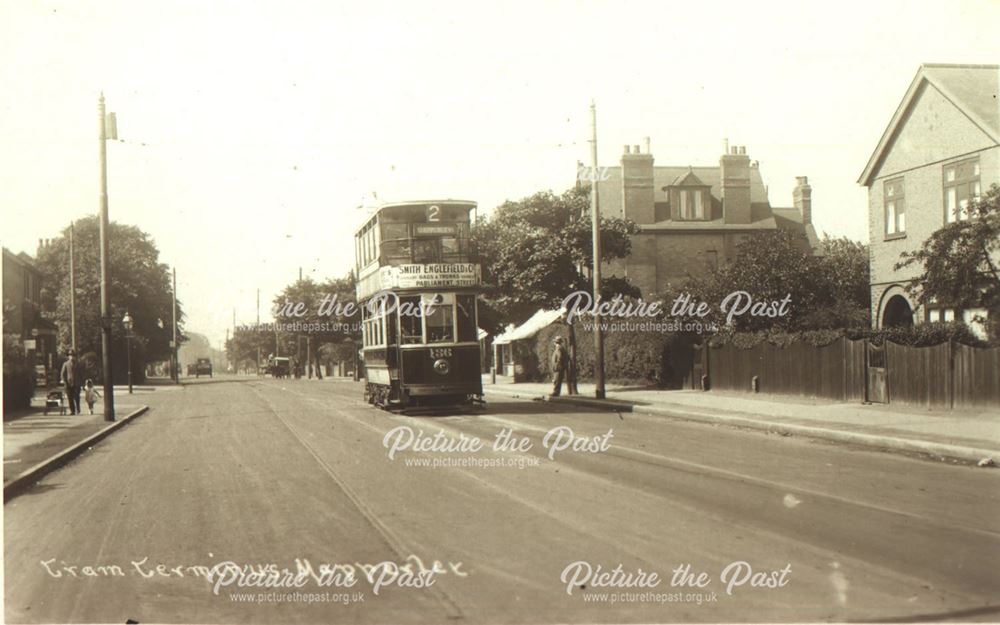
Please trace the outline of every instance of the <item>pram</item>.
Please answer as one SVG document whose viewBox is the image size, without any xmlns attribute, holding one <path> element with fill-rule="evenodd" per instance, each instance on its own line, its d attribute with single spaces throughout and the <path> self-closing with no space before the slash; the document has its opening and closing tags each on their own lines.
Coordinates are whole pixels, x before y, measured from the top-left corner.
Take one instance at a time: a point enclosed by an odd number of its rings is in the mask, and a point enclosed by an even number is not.
<svg viewBox="0 0 1000 625">
<path fill-rule="evenodd" d="M 44 414 L 47 415 L 50 409 L 54 410 L 58 409 L 60 415 L 66 415 L 66 407 L 64 400 L 63 392 L 59 390 L 53 390 L 47 394 L 45 402 Z"/>
</svg>

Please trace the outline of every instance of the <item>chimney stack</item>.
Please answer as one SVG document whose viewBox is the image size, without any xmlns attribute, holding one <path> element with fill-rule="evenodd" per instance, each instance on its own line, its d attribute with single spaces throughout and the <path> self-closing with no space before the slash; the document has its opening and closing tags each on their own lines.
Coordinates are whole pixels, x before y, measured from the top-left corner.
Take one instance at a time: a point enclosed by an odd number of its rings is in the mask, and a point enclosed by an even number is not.
<svg viewBox="0 0 1000 625">
<path fill-rule="evenodd" d="M 807 176 L 799 176 L 795 178 L 797 183 L 793 191 L 793 200 L 795 208 L 801 213 L 803 224 L 811 224 L 811 186 L 809 185 Z"/>
<path fill-rule="evenodd" d="M 648 152 L 644 154 L 640 151 L 640 145 L 626 146 L 621 161 L 622 183 L 622 216 L 633 221 L 638 224 L 649 224 L 655 222 L 654 199 L 653 157 Z"/>
<path fill-rule="evenodd" d="M 631 153 L 631 147 L 628 143 L 624 145 L 623 154 L 627 154 L 626 155 Z"/>
<path fill-rule="evenodd" d="M 644 138 L 645 152 L 647 154 L 651 154 L 651 138 L 647 136 L 647 137 Z"/>
<path fill-rule="evenodd" d="M 724 221 L 728 224 L 751 224 L 750 171 L 750 162 L 746 152 L 745 146 L 733 146 L 729 152 L 724 154 L 720 160 L 721 189 Z"/>
</svg>

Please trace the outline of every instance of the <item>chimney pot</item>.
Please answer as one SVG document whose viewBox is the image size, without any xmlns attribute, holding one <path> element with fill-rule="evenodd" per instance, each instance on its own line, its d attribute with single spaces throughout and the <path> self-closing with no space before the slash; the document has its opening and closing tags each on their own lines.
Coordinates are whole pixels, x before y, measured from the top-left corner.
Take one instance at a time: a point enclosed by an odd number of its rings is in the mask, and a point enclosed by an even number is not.
<svg viewBox="0 0 1000 625">
<path fill-rule="evenodd" d="M 723 142 L 723 154 L 729 154 L 730 150 L 729 143 L 729 139 L 724 137 Z"/>
<path fill-rule="evenodd" d="M 651 138 L 647 135 L 646 137 L 644 137 L 645 151 L 646 155 L 651 153 Z"/>
<path fill-rule="evenodd" d="M 634 145 L 633 148 L 633 153 L 636 154 L 640 154 L 640 146 L 638 145 Z"/>
<path fill-rule="evenodd" d="M 740 155 L 745 155 L 746 153 L 746 146 L 740 146 Z"/>
<path fill-rule="evenodd" d="M 627 144 L 625 144 L 623 153 L 626 154 L 630 154 L 631 152 L 631 146 Z"/>
</svg>

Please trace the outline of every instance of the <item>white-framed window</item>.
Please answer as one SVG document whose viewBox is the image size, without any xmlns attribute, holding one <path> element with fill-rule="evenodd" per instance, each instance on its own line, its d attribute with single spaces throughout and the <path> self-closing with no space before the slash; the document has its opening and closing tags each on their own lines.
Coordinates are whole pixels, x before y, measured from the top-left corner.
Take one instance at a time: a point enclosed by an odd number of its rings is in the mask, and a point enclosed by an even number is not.
<svg viewBox="0 0 1000 625">
<path fill-rule="evenodd" d="M 903 178 L 897 178 L 885 182 L 884 186 L 885 232 L 886 236 L 898 235 L 906 232 L 905 211 L 905 187 Z"/>
<path fill-rule="evenodd" d="M 705 220 L 704 194 L 701 189 L 680 189 L 678 193 L 680 203 L 678 217 L 681 220 Z"/>
<path fill-rule="evenodd" d="M 928 322 L 951 322 L 955 320 L 956 316 L 956 312 L 954 308 L 946 308 L 936 307 L 934 308 L 929 308 L 927 312 L 927 318 Z"/>
<path fill-rule="evenodd" d="M 979 158 L 975 158 L 947 164 L 943 166 L 944 217 L 945 223 L 952 223 L 956 221 L 963 221 L 969 218 L 968 208 L 970 201 L 979 200 L 981 193 L 980 170 Z"/>
</svg>

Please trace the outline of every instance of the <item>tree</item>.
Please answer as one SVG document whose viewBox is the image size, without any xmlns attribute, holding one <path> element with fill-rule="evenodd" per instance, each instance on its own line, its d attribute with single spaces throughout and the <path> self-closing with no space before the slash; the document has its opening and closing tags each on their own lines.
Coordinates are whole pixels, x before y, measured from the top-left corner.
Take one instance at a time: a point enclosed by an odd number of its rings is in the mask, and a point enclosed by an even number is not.
<svg viewBox="0 0 1000 625">
<path fill-rule="evenodd" d="M 971 202 L 968 208 L 968 219 L 955 221 L 937 230 L 915 251 L 902 253 L 895 270 L 919 264 L 923 270 L 907 289 L 923 305 L 936 302 L 963 308 L 985 308 L 989 313 L 989 331 L 992 339 L 1000 337 L 1000 188 L 994 184 L 980 200 Z"/>
<path fill-rule="evenodd" d="M 472 232 L 483 266 L 486 301 L 497 313 L 497 318 L 516 323 L 522 323 L 539 308 L 557 308 L 566 296 L 575 291 L 592 291 L 589 275 L 592 267 L 592 240 L 588 190 L 573 188 L 559 196 L 547 190 L 518 201 L 508 201 L 495 209 L 491 217 L 483 217 Z M 623 258 L 631 252 L 631 242 L 628 236 L 638 231 L 633 222 L 618 218 L 601 218 L 602 262 Z M 605 280 L 603 295 L 638 295 L 638 291 L 624 280 Z"/>
<path fill-rule="evenodd" d="M 828 295 L 824 304 L 806 317 L 805 326 L 810 329 L 851 328 L 864 328 L 870 326 L 871 309 L 870 302 L 870 257 L 868 245 L 844 237 L 833 238 L 825 234 L 820 244 L 821 255 L 813 260 L 821 273 L 819 285 Z"/>
<path fill-rule="evenodd" d="M 169 344 L 172 338 L 172 289 L 169 268 L 159 261 L 159 252 L 151 236 L 134 226 L 111 222 L 108 229 L 109 251 L 109 268 L 114 375 L 116 380 L 124 380 L 126 367 L 126 343 L 122 318 L 127 310 L 134 321 L 132 348 L 133 373 L 143 378 L 143 362 L 168 359 L 171 352 Z M 75 220 L 74 238 L 77 335 L 78 351 L 82 354 L 101 353 L 99 224 L 96 215 Z M 65 352 L 71 345 L 69 274 L 69 227 L 65 227 L 60 236 L 39 251 L 37 265 L 44 277 L 41 295 L 43 316 L 56 324 L 59 329 L 60 351 Z M 178 339 L 183 341 L 183 308 L 178 300 Z"/>
<path fill-rule="evenodd" d="M 539 308 L 558 308 L 566 297 L 576 291 L 593 292 L 590 274 L 593 266 L 592 221 L 586 217 L 590 214 L 589 188 L 580 187 L 571 189 L 558 196 L 550 191 L 541 192 L 518 201 L 508 201 L 495 209 L 491 218 L 482 218 L 473 231 L 473 237 L 483 263 L 485 290 L 481 319 L 487 321 L 486 327 L 496 332 L 503 321 L 522 323 Z M 634 223 L 625 219 L 601 217 L 600 228 L 602 263 L 625 257 L 631 252 L 630 236 L 639 230 Z M 608 298 L 618 294 L 636 297 L 640 292 L 625 279 L 611 278 L 603 280 L 601 296 Z M 568 328 L 570 358 L 568 384 L 571 395 L 576 393 L 576 340 L 574 328 L 571 323 Z"/>
<path fill-rule="evenodd" d="M 312 364 L 318 367 L 321 359 L 330 359 L 346 353 L 354 354 L 355 347 L 337 347 L 341 345 L 352 345 L 360 342 L 360 313 L 356 306 L 355 278 L 351 272 L 345 278 L 329 279 L 320 284 L 309 278 L 299 280 L 287 286 L 274 300 L 275 321 L 286 329 L 278 332 L 282 355 L 299 354 L 299 342 L 308 339 L 311 346 Z M 301 330 L 295 329 L 297 323 Z M 286 331 L 290 325 L 293 329 Z"/>
<path fill-rule="evenodd" d="M 745 292 L 750 298 L 742 298 L 743 302 L 779 303 L 787 298 L 788 303 L 780 316 L 753 315 L 748 311 L 733 317 L 731 329 L 738 331 L 753 331 L 773 328 L 795 330 L 861 327 L 867 324 L 869 267 L 867 247 L 854 241 L 825 237 L 821 245 L 822 256 L 813 255 L 797 235 L 783 230 L 757 233 L 737 245 L 735 259 L 703 277 L 692 279 L 683 288 L 664 294 L 665 310 L 670 311 L 674 298 L 687 292 L 694 300 L 707 303 L 710 313 L 703 319 L 723 328 L 729 320 L 729 313 L 735 305 L 735 295 L 725 312 L 721 307 L 726 298 L 737 292 Z"/>
</svg>

